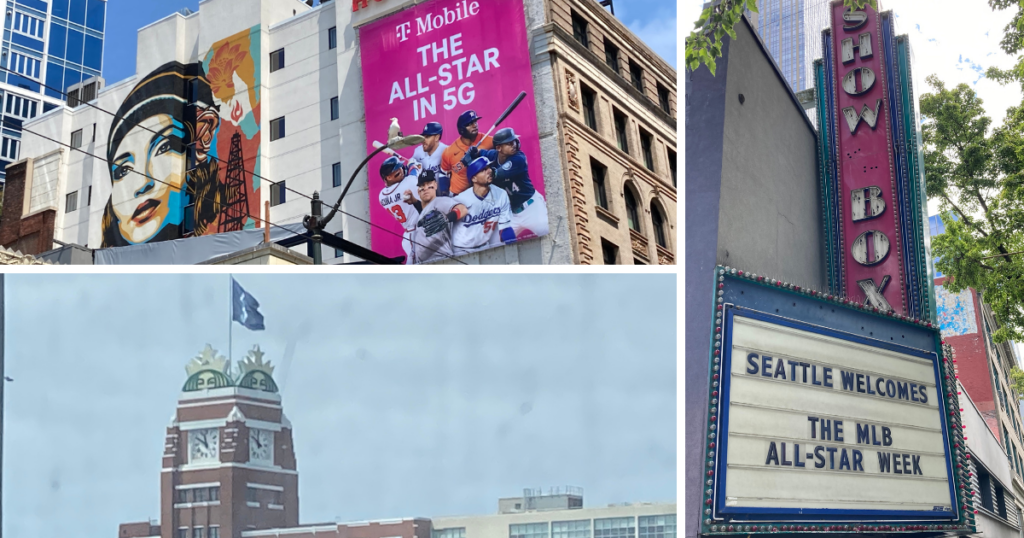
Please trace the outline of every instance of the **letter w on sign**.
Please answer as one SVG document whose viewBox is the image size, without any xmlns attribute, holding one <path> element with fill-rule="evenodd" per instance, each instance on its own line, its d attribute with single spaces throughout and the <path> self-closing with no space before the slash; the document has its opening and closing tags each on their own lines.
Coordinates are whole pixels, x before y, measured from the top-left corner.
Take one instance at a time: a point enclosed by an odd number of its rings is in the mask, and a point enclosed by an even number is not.
<svg viewBox="0 0 1024 538">
<path fill-rule="evenodd" d="M 878 115 L 883 100 L 878 99 L 874 112 L 865 104 L 862 109 L 861 113 L 858 115 L 854 107 L 844 107 L 842 111 L 847 121 L 851 133 L 854 133 L 862 118 L 866 121 L 870 128 L 874 129 L 876 126 Z"/>
<path fill-rule="evenodd" d="M 876 287 L 873 279 L 858 280 L 858 284 L 867 296 L 864 305 L 877 308 L 881 311 L 886 312 L 893 310 L 891 306 L 884 297 L 883 293 L 890 280 L 890 276 L 887 275 L 882 278 L 881 284 Z"/>
</svg>

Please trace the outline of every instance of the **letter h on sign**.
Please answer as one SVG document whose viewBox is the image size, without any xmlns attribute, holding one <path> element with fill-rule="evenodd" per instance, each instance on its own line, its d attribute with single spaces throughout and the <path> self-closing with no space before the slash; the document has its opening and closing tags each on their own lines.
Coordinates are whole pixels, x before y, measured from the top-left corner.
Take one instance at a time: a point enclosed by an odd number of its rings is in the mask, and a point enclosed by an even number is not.
<svg viewBox="0 0 1024 538">
<path fill-rule="evenodd" d="M 859 48 L 860 58 L 864 59 L 872 56 L 871 39 L 871 35 L 868 31 L 858 35 L 859 43 L 854 45 L 853 38 L 847 38 L 842 40 L 842 61 L 844 64 L 855 60 L 854 50 Z"/>
</svg>

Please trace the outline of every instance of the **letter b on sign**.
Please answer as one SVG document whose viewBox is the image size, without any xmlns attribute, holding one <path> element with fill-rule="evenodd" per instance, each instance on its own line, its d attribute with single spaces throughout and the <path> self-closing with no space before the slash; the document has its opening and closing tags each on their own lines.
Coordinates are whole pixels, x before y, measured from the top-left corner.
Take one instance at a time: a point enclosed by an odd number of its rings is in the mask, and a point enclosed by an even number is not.
<svg viewBox="0 0 1024 538">
<path fill-rule="evenodd" d="M 882 214 L 886 206 L 882 197 L 882 193 L 880 188 L 876 186 L 872 186 L 865 188 L 860 188 L 856 189 L 851 192 L 852 213 L 852 220 L 856 222 L 876 217 Z"/>
</svg>

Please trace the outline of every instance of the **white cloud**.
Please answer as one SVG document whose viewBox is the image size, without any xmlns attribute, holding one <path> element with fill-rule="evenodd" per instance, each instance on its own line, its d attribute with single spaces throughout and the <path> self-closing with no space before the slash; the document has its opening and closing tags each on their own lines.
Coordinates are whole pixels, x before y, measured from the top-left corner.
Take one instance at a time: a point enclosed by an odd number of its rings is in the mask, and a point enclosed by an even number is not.
<svg viewBox="0 0 1024 538">
<path fill-rule="evenodd" d="M 925 2 L 918 0 L 882 0 L 882 8 L 897 13 L 897 33 L 908 33 L 914 55 L 913 62 L 915 93 L 918 97 L 932 90 L 925 82 L 925 77 L 935 74 L 949 87 L 964 83 L 970 85 L 978 94 L 988 115 L 993 119 L 993 126 L 1001 125 L 1008 107 L 1021 103 L 1022 95 L 1018 84 L 1002 86 L 980 75 L 991 66 L 1007 69 L 1015 63 L 1015 58 L 1004 53 L 998 46 L 1004 34 L 1003 29 L 1012 16 L 1014 10 L 993 11 L 985 0 L 941 0 Z"/>
</svg>

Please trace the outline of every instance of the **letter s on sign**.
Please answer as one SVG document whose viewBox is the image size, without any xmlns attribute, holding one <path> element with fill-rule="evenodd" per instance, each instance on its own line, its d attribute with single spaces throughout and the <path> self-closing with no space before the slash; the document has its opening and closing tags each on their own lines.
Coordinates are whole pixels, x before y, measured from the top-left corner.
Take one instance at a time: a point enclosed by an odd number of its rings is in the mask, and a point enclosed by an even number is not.
<svg viewBox="0 0 1024 538">
<path fill-rule="evenodd" d="M 758 366 L 757 362 L 758 354 L 754 353 L 750 353 L 747 358 L 748 366 L 746 373 L 756 375 L 758 370 Z"/>
</svg>

